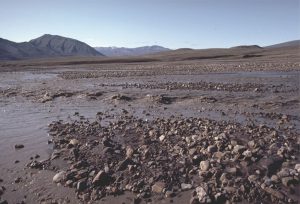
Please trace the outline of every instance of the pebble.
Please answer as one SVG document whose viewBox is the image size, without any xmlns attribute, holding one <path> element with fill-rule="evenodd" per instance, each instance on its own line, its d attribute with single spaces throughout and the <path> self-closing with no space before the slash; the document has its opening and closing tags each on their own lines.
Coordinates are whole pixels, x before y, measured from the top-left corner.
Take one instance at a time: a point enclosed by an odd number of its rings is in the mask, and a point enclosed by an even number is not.
<svg viewBox="0 0 300 204">
<path fill-rule="evenodd" d="M 162 193 L 165 187 L 165 183 L 163 182 L 157 182 L 153 185 L 152 186 L 152 192 L 158 193 Z"/>
<path fill-rule="evenodd" d="M 22 178 L 20 177 L 17 178 L 13 181 L 16 183 L 20 183 L 22 180 Z"/>
<path fill-rule="evenodd" d="M 210 167 L 210 162 L 206 160 L 207 161 L 201 161 L 200 163 L 200 167 L 201 171 L 207 171 Z"/>
<path fill-rule="evenodd" d="M 15 149 L 19 149 L 24 148 L 24 145 L 22 144 L 17 144 L 13 147 L 15 147 Z"/>
<path fill-rule="evenodd" d="M 255 175 L 252 175 L 248 176 L 248 179 L 250 183 L 254 183 L 257 179 L 257 176 Z"/>
<path fill-rule="evenodd" d="M 239 153 L 243 152 L 246 148 L 245 146 L 241 145 L 235 145 L 233 149 L 234 154 L 235 153 Z"/>
<path fill-rule="evenodd" d="M 275 183 L 276 183 L 280 180 L 279 179 L 277 175 L 272 175 L 271 177 L 271 181 Z"/>
<path fill-rule="evenodd" d="M 61 182 L 65 179 L 66 175 L 66 172 L 64 171 L 60 171 L 59 173 L 55 174 L 53 178 L 53 182 L 57 183 Z"/>
<path fill-rule="evenodd" d="M 254 148 L 255 146 L 255 142 L 256 141 L 252 140 L 248 142 L 248 146 L 251 148 Z"/>
<path fill-rule="evenodd" d="M 165 197 L 168 198 L 174 197 L 174 192 L 169 190 L 168 189 L 165 193 Z"/>
<path fill-rule="evenodd" d="M 164 141 L 165 137 L 165 135 L 161 135 L 159 138 L 159 139 L 161 142 Z"/>
<path fill-rule="evenodd" d="M 201 202 L 205 201 L 206 195 L 207 197 L 207 193 L 206 190 L 202 187 L 200 186 L 196 188 L 196 190 L 197 196 L 200 202 Z"/>
<path fill-rule="evenodd" d="M 243 156 L 245 156 L 247 158 L 251 158 L 252 156 L 252 152 L 249 150 L 247 150 L 243 152 Z"/>
<path fill-rule="evenodd" d="M 181 186 L 181 188 L 183 191 L 192 189 L 192 184 L 190 184 L 182 183 Z"/>
<path fill-rule="evenodd" d="M 213 153 L 217 151 L 217 147 L 215 145 L 211 145 L 207 147 L 207 150 L 209 153 Z"/>
<path fill-rule="evenodd" d="M 94 178 L 92 182 L 93 185 L 102 186 L 103 186 L 107 185 L 110 181 L 110 179 L 108 175 L 103 171 L 99 171 L 95 177 Z"/>
<path fill-rule="evenodd" d="M 237 168 L 235 167 L 231 167 L 233 168 L 227 168 L 226 171 L 228 173 L 234 175 L 237 173 Z"/>
<path fill-rule="evenodd" d="M 84 179 L 82 179 L 78 181 L 77 184 L 77 190 L 80 192 L 86 189 L 87 185 L 86 184 L 86 180 Z"/>
<path fill-rule="evenodd" d="M 300 164 L 296 164 L 295 166 L 295 170 L 299 173 L 300 173 Z"/>
<path fill-rule="evenodd" d="M 126 156 L 127 158 L 131 158 L 134 152 L 134 151 L 132 147 L 128 146 L 126 149 Z"/>
<path fill-rule="evenodd" d="M 70 144 L 74 146 L 78 145 L 79 143 L 80 142 L 76 139 L 71 139 L 69 143 Z"/>
<path fill-rule="evenodd" d="M 122 114 L 121 118 L 102 127 L 98 121 L 81 123 L 65 123 L 60 122 L 52 124 L 58 134 L 53 136 L 54 142 L 60 152 L 60 157 L 66 159 L 72 166 L 66 171 L 71 173 L 65 185 L 77 188 L 77 194 L 82 201 L 86 200 L 83 195 L 91 195 L 90 200 L 111 195 L 117 195 L 125 190 L 131 191 L 147 202 L 152 201 L 151 194 L 158 193 L 163 197 L 171 197 L 179 192 L 191 189 L 197 185 L 190 203 L 207 203 L 211 202 L 222 203 L 236 203 L 248 197 L 254 203 L 260 202 L 261 196 L 267 196 L 265 199 L 280 198 L 280 202 L 288 201 L 286 198 L 282 199 L 279 189 L 283 189 L 285 185 L 290 187 L 298 173 L 299 166 L 295 165 L 293 159 L 298 157 L 292 146 L 293 136 L 288 130 L 283 136 L 279 130 L 276 137 L 271 136 L 273 129 L 266 126 L 259 127 L 254 125 L 246 126 L 229 122 L 219 122 L 194 118 L 178 118 L 163 119 L 159 118 L 148 120 L 136 118 L 128 114 Z M 75 137 L 69 131 L 76 129 L 76 136 L 84 139 L 86 145 L 70 147 L 77 150 L 77 158 L 68 149 L 69 140 Z M 245 137 L 240 139 L 235 135 L 249 135 L 251 141 L 247 142 Z M 274 156 L 280 146 L 282 157 Z M 78 160 L 86 162 L 79 165 Z"/>
</svg>

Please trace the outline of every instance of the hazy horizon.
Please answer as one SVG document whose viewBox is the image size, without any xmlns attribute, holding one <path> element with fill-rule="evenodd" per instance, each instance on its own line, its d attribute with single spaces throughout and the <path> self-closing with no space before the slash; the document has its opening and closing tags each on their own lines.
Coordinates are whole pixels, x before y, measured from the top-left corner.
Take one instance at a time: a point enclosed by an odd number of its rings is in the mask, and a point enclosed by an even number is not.
<svg viewBox="0 0 300 204">
<path fill-rule="evenodd" d="M 20 1 L 16 0 L 3 1 L 0 10 L 0 18 L 6 20 L 0 22 L 2 29 L 0 37 L 17 42 L 23 42 L 39 37 L 44 34 L 53 34 L 73 38 L 84 42 L 94 47 L 134 47 L 158 45 L 173 49 L 189 47 L 190 48 L 198 48 L 229 47 L 241 45 L 253 45 L 266 46 L 287 41 L 300 39 L 300 30 L 299 25 L 300 19 L 299 12 L 300 4 L 298 0 L 247 0 L 243 1 L 235 0 L 209 0 L 190 1 L 168 0 L 161 2 L 157 0 L 149 1 L 126 0 L 121 2 L 104 0 L 99 1 L 93 0 L 84 1 L 56 0 L 49 2 L 43 2 L 36 0 Z"/>
</svg>

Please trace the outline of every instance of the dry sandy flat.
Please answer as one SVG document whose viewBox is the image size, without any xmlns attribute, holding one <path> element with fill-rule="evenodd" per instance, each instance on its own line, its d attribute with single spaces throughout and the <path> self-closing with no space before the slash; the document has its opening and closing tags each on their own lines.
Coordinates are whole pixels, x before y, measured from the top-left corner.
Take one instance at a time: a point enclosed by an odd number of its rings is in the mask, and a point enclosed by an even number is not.
<svg viewBox="0 0 300 204">
<path fill-rule="evenodd" d="M 179 203 L 216 202 L 252 202 L 273 203 L 300 202 L 299 189 L 300 169 L 294 168 L 299 162 L 300 107 L 299 102 L 300 74 L 299 60 L 294 58 L 290 60 L 247 60 L 154 62 L 97 64 L 62 65 L 56 66 L 2 65 L 0 76 L 0 180 L 0 197 L 10 203 L 139 203 Z M 52 181 L 54 174 L 65 170 L 64 176 L 57 184 Z M 100 171 L 105 172 L 99 180 L 92 182 Z M 15 148 L 15 144 L 23 144 L 23 148 Z"/>
</svg>

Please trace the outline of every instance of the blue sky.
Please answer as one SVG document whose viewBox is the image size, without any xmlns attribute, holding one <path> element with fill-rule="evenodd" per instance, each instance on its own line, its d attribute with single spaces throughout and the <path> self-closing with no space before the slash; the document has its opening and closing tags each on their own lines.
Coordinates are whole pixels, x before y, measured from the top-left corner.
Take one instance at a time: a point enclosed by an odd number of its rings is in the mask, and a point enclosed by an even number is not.
<svg viewBox="0 0 300 204">
<path fill-rule="evenodd" d="M 93 46 L 116 46 L 133 47 L 156 44 L 171 48 L 190 47 L 194 48 L 227 47 L 246 44 L 268 45 L 291 40 L 300 39 L 300 0 L 50 0 L 1 0 L 0 9 L 0 37 L 18 42 L 27 41 L 46 33 L 60 35 L 77 39 L 85 42 Z"/>
</svg>

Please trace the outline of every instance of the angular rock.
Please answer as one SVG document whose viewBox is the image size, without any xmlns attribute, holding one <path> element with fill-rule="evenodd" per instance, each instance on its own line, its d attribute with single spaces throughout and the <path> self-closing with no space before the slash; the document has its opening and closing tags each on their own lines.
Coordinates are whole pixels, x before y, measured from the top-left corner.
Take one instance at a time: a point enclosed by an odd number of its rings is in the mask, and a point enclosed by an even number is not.
<svg viewBox="0 0 300 204">
<path fill-rule="evenodd" d="M 165 135 L 161 135 L 159 138 L 159 139 L 161 142 L 165 140 Z"/>
<path fill-rule="evenodd" d="M 94 178 L 92 182 L 93 185 L 102 186 L 108 185 L 111 179 L 109 175 L 108 175 L 103 171 L 99 171 L 95 177 Z"/>
<path fill-rule="evenodd" d="M 71 139 L 69 143 L 70 144 L 74 146 L 79 144 L 79 141 L 76 139 Z"/>
<path fill-rule="evenodd" d="M 129 166 L 127 165 L 131 165 L 135 163 L 130 159 L 128 158 L 120 162 L 119 163 L 117 169 L 117 171 L 123 171 Z"/>
<path fill-rule="evenodd" d="M 197 150 L 196 148 L 193 148 L 189 149 L 189 155 L 194 156 L 192 155 L 196 155 L 194 154 L 198 151 Z"/>
<path fill-rule="evenodd" d="M 204 202 L 207 195 L 207 193 L 205 189 L 202 187 L 200 186 L 196 188 L 196 190 L 197 196 L 200 202 Z"/>
<path fill-rule="evenodd" d="M 152 187 L 152 192 L 158 193 L 162 193 L 162 192 L 165 187 L 165 183 L 163 182 L 156 182 Z"/>
</svg>

